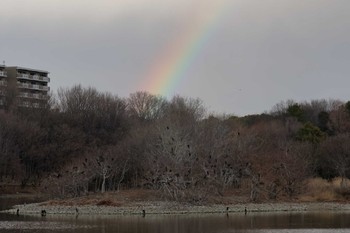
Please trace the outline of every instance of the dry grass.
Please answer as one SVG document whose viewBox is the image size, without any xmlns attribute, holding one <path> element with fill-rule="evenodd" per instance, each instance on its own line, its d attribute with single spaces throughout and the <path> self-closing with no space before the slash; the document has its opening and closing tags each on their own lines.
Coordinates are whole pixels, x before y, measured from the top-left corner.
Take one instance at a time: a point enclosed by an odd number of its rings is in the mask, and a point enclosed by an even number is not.
<svg viewBox="0 0 350 233">
<path fill-rule="evenodd" d="M 97 193 L 91 194 L 87 196 L 67 199 L 59 200 L 53 200 L 43 203 L 43 205 L 49 205 L 56 206 L 60 205 L 65 206 L 81 206 L 86 205 L 109 206 L 122 206 L 126 204 L 132 202 L 145 201 L 160 200 L 159 196 L 156 192 L 151 190 L 135 189 L 125 190 L 118 192 L 108 192 L 103 194 Z"/>
<path fill-rule="evenodd" d="M 160 192 L 158 191 L 143 189 L 132 189 L 128 190 L 124 190 L 119 192 L 108 192 L 103 194 L 99 193 L 91 193 L 87 196 L 75 198 L 59 200 L 54 200 L 43 203 L 43 205 L 62 206 L 82 206 L 86 205 L 105 206 L 116 206 L 114 207 L 128 206 L 133 203 L 159 201 L 164 199 Z M 350 180 L 346 180 L 342 188 L 342 182 L 341 178 L 337 178 L 330 181 L 324 180 L 320 178 L 313 178 L 306 181 L 305 189 L 302 194 L 297 197 L 294 201 L 309 202 L 340 202 L 350 200 Z M 206 203 L 229 204 L 245 203 L 249 202 L 249 190 L 243 187 L 243 191 L 235 189 L 227 189 L 223 194 L 223 196 L 210 196 Z M 278 201 L 286 201 L 291 200 L 286 197 L 286 200 L 281 197 Z"/>
<path fill-rule="evenodd" d="M 121 203 L 115 201 L 109 198 L 105 198 L 101 197 L 102 198 L 87 197 L 83 197 L 85 198 L 76 198 L 65 200 L 56 200 L 48 201 L 44 203 L 42 203 L 42 205 L 61 206 L 79 206 L 88 205 L 107 206 L 121 206 Z"/>
<path fill-rule="evenodd" d="M 343 181 L 346 184 L 342 187 L 341 182 L 342 184 L 342 178 L 336 178 L 331 181 L 329 181 L 319 178 L 312 178 L 307 181 L 305 193 L 299 196 L 299 200 L 307 202 L 316 201 L 320 202 L 329 201 L 345 201 L 350 195 L 350 180 L 347 179 Z"/>
<path fill-rule="evenodd" d="M 99 201 L 95 204 L 98 206 L 111 206 L 118 207 L 122 205 L 119 203 L 114 202 L 113 200 L 108 199 L 104 199 Z"/>
</svg>

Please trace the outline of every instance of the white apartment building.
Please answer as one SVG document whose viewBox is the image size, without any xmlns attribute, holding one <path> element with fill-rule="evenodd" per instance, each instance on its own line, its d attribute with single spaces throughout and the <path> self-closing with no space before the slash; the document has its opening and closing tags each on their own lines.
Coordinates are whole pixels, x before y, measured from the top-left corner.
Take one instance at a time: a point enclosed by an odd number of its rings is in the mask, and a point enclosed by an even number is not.
<svg viewBox="0 0 350 233">
<path fill-rule="evenodd" d="M 45 101 L 46 101 L 48 97 L 48 93 L 50 89 L 48 85 L 50 79 L 48 76 L 49 72 L 41 70 L 20 67 L 14 66 L 5 66 L 1 65 L 0 68 L 0 105 L 6 105 L 6 94 L 10 91 L 14 91 L 16 98 L 16 103 L 18 107 L 29 107 L 40 108 Z"/>
</svg>

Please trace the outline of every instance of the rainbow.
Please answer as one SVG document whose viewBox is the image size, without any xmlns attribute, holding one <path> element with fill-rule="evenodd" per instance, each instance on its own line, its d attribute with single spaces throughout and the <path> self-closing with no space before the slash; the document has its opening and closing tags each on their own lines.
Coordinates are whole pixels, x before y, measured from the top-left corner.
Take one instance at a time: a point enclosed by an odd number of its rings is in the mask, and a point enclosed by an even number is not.
<svg viewBox="0 0 350 233">
<path fill-rule="evenodd" d="M 206 10 L 204 15 L 202 10 L 195 18 L 194 16 L 192 22 L 188 23 L 189 27 L 182 34 L 163 49 L 160 55 L 158 55 L 148 72 L 142 84 L 140 89 L 147 91 L 153 94 L 159 94 L 166 97 L 169 97 L 175 94 L 174 91 L 184 79 L 188 70 L 204 48 L 206 44 L 214 33 L 222 19 L 226 14 L 227 4 L 228 0 L 214 0 L 216 1 L 211 1 L 210 10 Z"/>
</svg>

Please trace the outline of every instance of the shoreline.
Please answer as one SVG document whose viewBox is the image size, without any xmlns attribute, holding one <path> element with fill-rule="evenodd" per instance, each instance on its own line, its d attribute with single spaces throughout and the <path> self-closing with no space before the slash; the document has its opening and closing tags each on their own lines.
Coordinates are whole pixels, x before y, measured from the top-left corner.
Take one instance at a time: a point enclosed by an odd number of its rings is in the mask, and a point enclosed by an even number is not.
<svg viewBox="0 0 350 233">
<path fill-rule="evenodd" d="M 16 214 L 19 208 L 19 215 L 40 215 L 42 210 L 45 210 L 47 215 L 99 215 L 141 215 L 145 214 L 156 215 L 170 215 L 193 214 L 208 214 L 231 213 L 245 213 L 245 209 L 247 210 L 247 214 L 250 213 L 294 212 L 336 211 L 350 211 L 350 203 L 324 202 L 291 203 L 287 202 L 275 203 L 255 203 L 221 205 L 223 204 L 204 205 L 199 206 L 174 202 L 158 201 L 156 202 L 141 202 L 131 203 L 125 206 L 78 205 L 49 205 L 45 202 L 20 205 L 15 205 L 12 209 L 0 211 L 0 213 Z"/>
</svg>

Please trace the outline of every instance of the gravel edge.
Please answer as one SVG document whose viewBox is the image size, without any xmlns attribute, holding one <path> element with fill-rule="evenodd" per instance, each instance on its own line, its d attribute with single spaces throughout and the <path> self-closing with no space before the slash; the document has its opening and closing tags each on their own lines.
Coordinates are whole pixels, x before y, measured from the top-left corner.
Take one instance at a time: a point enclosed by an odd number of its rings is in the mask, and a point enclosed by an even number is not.
<svg viewBox="0 0 350 233">
<path fill-rule="evenodd" d="M 225 205 L 216 205 L 198 206 L 187 204 L 172 202 L 146 202 L 132 203 L 128 206 L 115 207 L 113 206 L 102 206 L 90 205 L 78 206 L 48 205 L 44 203 L 36 203 L 20 205 L 16 205 L 12 209 L 0 211 L 2 213 L 17 214 L 17 208 L 20 215 L 40 215 L 42 210 L 45 210 L 47 215 L 98 215 L 142 215 L 144 210 L 146 214 L 183 214 L 216 213 L 234 213 L 245 212 L 247 209 L 247 213 L 252 212 L 294 212 L 317 211 L 350 211 L 350 203 L 302 203 L 265 203 L 257 204 L 253 203 Z"/>
</svg>

